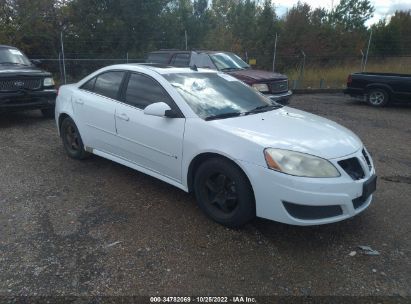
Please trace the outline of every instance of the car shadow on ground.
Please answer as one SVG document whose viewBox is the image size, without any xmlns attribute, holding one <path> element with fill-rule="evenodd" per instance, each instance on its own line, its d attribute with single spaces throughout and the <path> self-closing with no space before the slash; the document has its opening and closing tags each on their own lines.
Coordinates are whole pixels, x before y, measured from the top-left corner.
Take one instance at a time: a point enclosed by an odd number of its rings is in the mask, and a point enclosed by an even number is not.
<svg viewBox="0 0 411 304">
<path fill-rule="evenodd" d="M 373 226 L 370 219 L 366 216 L 367 210 L 363 213 L 358 215 L 353 218 L 339 222 L 325 225 L 309 226 L 294 226 L 259 218 L 255 219 L 243 227 L 232 229 L 228 229 L 236 233 L 243 233 L 248 235 L 253 238 L 260 238 L 269 243 L 279 247 L 286 251 L 289 249 L 293 251 L 301 246 L 301 248 L 326 249 L 332 246 L 338 245 L 350 239 L 354 236 L 359 237 Z M 125 183 L 131 185 L 138 183 L 144 188 L 147 196 L 161 193 L 169 198 L 172 197 L 179 197 L 182 201 L 170 201 L 169 212 L 176 207 L 172 204 L 190 203 L 185 206 L 186 210 L 194 216 L 200 216 L 205 217 L 199 221 L 206 221 L 208 225 L 215 225 L 216 230 L 224 227 L 208 218 L 199 210 L 194 193 L 188 193 L 153 177 L 116 163 L 98 156 L 92 155 L 91 157 L 83 161 L 87 164 L 88 170 L 110 167 L 111 173 L 121 180 Z"/>
<path fill-rule="evenodd" d="M 41 112 L 37 110 L 32 110 L 34 111 L 12 112 L 0 112 L 0 128 L 8 128 L 16 126 L 29 126 L 37 123 L 40 122 L 51 120 L 50 118 L 46 118 L 42 116 Z"/>
<path fill-rule="evenodd" d="M 305 247 L 308 243 L 312 246 L 321 247 L 327 246 L 333 243 L 340 243 L 347 239 L 349 239 L 354 235 L 359 235 L 359 231 L 362 231 L 367 224 L 367 220 L 361 214 L 351 218 L 340 222 L 323 225 L 309 226 L 296 226 L 284 224 L 260 218 L 255 219 L 250 225 L 251 225 L 262 235 L 273 242 L 288 243 L 294 247 L 298 244 L 304 244 Z"/>
</svg>

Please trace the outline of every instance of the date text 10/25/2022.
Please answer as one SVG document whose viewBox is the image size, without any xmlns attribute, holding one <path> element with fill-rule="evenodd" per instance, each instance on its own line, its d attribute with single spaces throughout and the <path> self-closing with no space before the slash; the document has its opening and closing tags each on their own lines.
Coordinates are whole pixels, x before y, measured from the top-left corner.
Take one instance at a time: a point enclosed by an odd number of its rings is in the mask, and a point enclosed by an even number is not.
<svg viewBox="0 0 411 304">
<path fill-rule="evenodd" d="M 220 297 L 201 296 L 193 297 L 169 297 L 150 297 L 150 303 L 256 303 L 256 299 L 254 297 L 240 296 L 224 297 L 226 296 Z"/>
</svg>

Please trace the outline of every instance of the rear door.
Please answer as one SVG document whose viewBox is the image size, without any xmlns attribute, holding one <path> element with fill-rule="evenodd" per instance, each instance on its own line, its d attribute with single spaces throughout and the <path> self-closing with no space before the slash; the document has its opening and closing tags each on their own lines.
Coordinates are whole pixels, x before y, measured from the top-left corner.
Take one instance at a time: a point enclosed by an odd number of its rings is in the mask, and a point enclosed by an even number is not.
<svg viewBox="0 0 411 304">
<path fill-rule="evenodd" d="M 153 171 L 181 183 L 181 167 L 185 121 L 182 114 L 180 118 L 169 118 L 152 116 L 144 114 L 144 108 L 153 103 L 160 102 L 164 102 L 177 112 L 181 113 L 165 89 L 155 80 L 147 75 L 139 73 L 130 73 L 124 90 L 123 103 L 116 104 L 115 117 L 119 144 L 118 145 L 121 149 L 120 156 L 140 166 Z"/>
<path fill-rule="evenodd" d="M 73 97 L 73 103 L 76 121 L 84 142 L 88 146 L 103 151 L 111 153 L 115 153 L 115 146 L 112 145 L 116 135 L 115 120 L 115 106 L 118 101 L 123 78 L 127 74 L 123 71 L 107 71 L 95 77 L 83 85 Z"/>
</svg>

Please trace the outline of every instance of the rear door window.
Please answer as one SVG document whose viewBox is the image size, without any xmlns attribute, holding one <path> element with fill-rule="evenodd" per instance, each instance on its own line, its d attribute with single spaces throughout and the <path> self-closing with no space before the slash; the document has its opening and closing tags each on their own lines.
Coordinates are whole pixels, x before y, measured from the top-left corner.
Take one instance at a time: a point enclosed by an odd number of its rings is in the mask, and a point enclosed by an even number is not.
<svg viewBox="0 0 411 304">
<path fill-rule="evenodd" d="M 112 99 L 118 99 L 120 87 L 125 73 L 124 71 L 113 71 L 111 72 L 107 72 L 99 75 L 96 79 L 93 91 L 98 94 Z"/>
<path fill-rule="evenodd" d="M 81 86 L 81 89 L 88 91 L 93 92 L 94 88 L 94 83 L 95 85 L 96 78 L 93 78 Z"/>
</svg>

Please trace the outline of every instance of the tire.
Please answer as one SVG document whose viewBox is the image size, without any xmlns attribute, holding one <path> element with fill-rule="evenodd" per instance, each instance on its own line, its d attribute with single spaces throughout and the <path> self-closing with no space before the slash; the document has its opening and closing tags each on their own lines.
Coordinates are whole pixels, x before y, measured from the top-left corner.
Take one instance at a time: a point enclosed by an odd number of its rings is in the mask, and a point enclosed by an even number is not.
<svg viewBox="0 0 411 304">
<path fill-rule="evenodd" d="M 46 118 L 54 118 L 55 116 L 55 111 L 54 106 L 53 108 L 49 108 L 41 109 L 42 115 Z"/>
<path fill-rule="evenodd" d="M 74 122 L 71 118 L 67 117 L 63 121 L 61 125 L 61 136 L 63 143 L 64 148 L 68 156 L 74 159 L 81 160 L 87 158 L 90 154 L 85 151 L 83 143 L 79 132 L 77 127 Z"/>
<path fill-rule="evenodd" d="M 373 89 L 370 89 L 367 94 L 367 101 L 369 105 L 376 107 L 383 107 L 387 105 L 389 101 L 389 97 L 390 97 L 387 91 L 383 89 L 377 88 Z"/>
<path fill-rule="evenodd" d="M 241 169 L 229 161 L 221 158 L 214 158 L 206 161 L 200 165 L 195 174 L 194 181 L 194 190 L 199 206 L 210 218 L 219 223 L 230 228 L 236 228 L 244 225 L 256 217 L 255 205 L 255 201 L 252 188 L 248 179 Z"/>
</svg>

